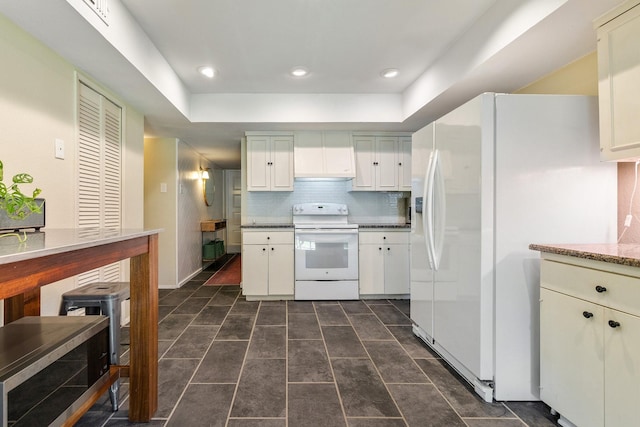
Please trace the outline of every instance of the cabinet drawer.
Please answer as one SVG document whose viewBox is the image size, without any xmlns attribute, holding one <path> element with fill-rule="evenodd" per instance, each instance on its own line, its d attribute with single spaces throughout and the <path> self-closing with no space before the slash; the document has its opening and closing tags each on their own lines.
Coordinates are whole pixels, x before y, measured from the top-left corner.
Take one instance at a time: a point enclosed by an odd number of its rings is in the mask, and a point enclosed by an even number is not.
<svg viewBox="0 0 640 427">
<path fill-rule="evenodd" d="M 294 244 L 294 235 L 293 231 L 245 231 L 243 233 L 243 244 Z"/>
<path fill-rule="evenodd" d="M 608 272 L 546 260 L 542 260 L 541 267 L 541 287 L 554 290 L 608 307 L 636 315 L 640 315 L 640 279 Z"/>
<path fill-rule="evenodd" d="M 375 244 L 379 245 L 390 244 L 409 244 L 410 237 L 408 231 L 359 231 L 359 244 Z"/>
</svg>

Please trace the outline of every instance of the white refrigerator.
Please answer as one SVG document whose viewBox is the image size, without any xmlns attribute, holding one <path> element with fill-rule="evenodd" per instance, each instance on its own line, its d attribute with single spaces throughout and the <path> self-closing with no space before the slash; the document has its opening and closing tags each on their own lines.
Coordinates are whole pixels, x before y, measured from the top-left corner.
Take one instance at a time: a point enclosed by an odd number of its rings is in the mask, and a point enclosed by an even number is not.
<svg viewBox="0 0 640 427">
<path fill-rule="evenodd" d="M 616 164 L 599 162 L 597 99 L 593 97 L 556 95 L 512 95 L 487 93 L 479 96 L 415 133 L 412 140 L 411 311 L 413 331 L 468 380 L 484 400 L 539 400 L 539 254 L 528 249 L 529 243 L 593 243 L 616 242 L 617 177 Z"/>
</svg>

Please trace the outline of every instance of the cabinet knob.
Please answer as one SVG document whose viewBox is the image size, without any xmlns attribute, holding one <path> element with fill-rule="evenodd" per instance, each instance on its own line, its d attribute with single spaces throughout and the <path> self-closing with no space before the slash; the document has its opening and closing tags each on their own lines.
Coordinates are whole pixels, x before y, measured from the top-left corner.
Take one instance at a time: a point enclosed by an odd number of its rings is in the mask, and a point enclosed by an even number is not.
<svg viewBox="0 0 640 427">
<path fill-rule="evenodd" d="M 387 247 L 387 250 L 390 251 L 390 247 Z"/>
<path fill-rule="evenodd" d="M 402 163 L 400 162 L 399 161 L 398 166 L 402 166 Z"/>
<path fill-rule="evenodd" d="M 275 250 L 273 249 L 275 248 L 271 247 L 271 251 Z"/>
<path fill-rule="evenodd" d="M 598 293 L 602 293 L 607 291 L 607 288 L 603 286 L 597 285 L 595 288 L 595 289 Z"/>
<path fill-rule="evenodd" d="M 263 251 L 266 251 L 266 248 L 262 248 Z"/>
<path fill-rule="evenodd" d="M 609 319 L 608 324 L 611 328 L 615 328 L 620 327 L 620 323 L 616 321 L 610 320 Z"/>
<path fill-rule="evenodd" d="M 267 236 L 267 240 L 270 240 L 270 238 L 271 237 Z"/>
<path fill-rule="evenodd" d="M 583 311 L 583 313 L 582 313 L 584 317 L 588 319 L 592 317 L 593 317 L 593 313 L 587 311 Z"/>
<path fill-rule="evenodd" d="M 379 250 L 382 250 L 382 247 L 379 247 Z"/>
</svg>

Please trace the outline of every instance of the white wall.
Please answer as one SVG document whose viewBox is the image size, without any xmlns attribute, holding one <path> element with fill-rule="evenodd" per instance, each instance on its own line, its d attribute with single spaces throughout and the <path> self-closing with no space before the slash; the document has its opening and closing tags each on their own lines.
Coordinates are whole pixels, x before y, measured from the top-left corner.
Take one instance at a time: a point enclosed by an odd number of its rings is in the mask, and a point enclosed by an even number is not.
<svg viewBox="0 0 640 427">
<path fill-rule="evenodd" d="M 0 14 L 0 63 L 3 67 L 0 82 L 0 158 L 5 166 L 5 176 L 9 177 L 20 172 L 30 173 L 34 178 L 34 184 L 43 190 L 41 196 L 46 199 L 46 229 L 57 228 L 74 228 L 76 220 L 76 104 L 78 75 L 74 67 Z M 143 145 L 143 116 L 131 107 L 120 102 L 124 109 L 123 144 L 123 225 L 128 228 L 141 228 L 143 224 L 143 165 L 142 161 Z M 75 287 L 75 279 L 67 279 L 41 289 L 42 315 L 57 314 L 62 292 Z M 57 137 L 65 141 L 65 160 L 54 159 L 54 141 Z M 119 102 L 118 96 L 105 90 L 112 100 Z"/>
<path fill-rule="evenodd" d="M 202 270 L 202 235 L 200 231 L 200 222 L 209 219 L 223 218 L 223 172 L 211 164 L 186 143 L 177 139 L 167 139 L 147 138 L 144 145 L 145 171 L 145 226 L 149 228 L 163 228 L 159 242 L 159 288 L 175 288 L 181 286 Z M 200 170 L 211 167 L 212 179 L 216 182 L 213 206 L 207 207 L 204 201 L 202 180 L 200 178 Z M 160 192 L 162 183 L 166 184 L 166 192 Z"/>
</svg>

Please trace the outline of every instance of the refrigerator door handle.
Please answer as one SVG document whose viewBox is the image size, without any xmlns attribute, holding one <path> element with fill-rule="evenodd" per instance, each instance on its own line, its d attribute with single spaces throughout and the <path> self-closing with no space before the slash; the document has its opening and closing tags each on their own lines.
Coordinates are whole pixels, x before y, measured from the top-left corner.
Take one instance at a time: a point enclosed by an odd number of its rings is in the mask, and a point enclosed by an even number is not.
<svg viewBox="0 0 640 427">
<path fill-rule="evenodd" d="M 432 227 L 433 243 L 433 255 L 435 270 L 438 271 L 442 257 L 444 241 L 446 211 L 445 182 L 442 167 L 442 162 L 439 155 L 435 158 L 434 166 L 433 189 L 434 195 L 434 208 L 438 210 L 434 214 Z"/>
<path fill-rule="evenodd" d="M 423 227 L 425 235 L 425 239 L 430 266 L 432 270 L 437 271 L 434 229 L 434 189 L 436 169 L 438 162 L 439 152 L 436 148 L 432 153 L 429 162 L 429 166 L 427 170 L 425 184 L 424 188 L 425 196 L 423 200 L 426 205 L 426 210 L 423 206 L 423 212 L 427 212 L 423 216 Z"/>
</svg>

